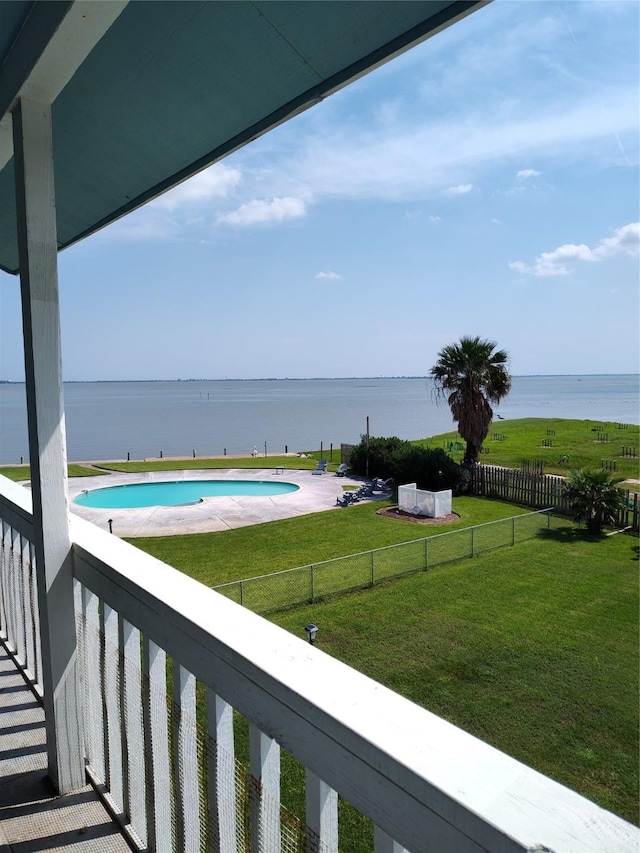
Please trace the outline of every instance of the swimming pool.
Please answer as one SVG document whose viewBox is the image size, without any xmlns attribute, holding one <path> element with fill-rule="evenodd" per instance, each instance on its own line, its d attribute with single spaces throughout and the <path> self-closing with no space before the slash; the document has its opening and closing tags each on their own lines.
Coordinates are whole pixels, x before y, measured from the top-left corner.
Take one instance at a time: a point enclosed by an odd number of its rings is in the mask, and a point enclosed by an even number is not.
<svg viewBox="0 0 640 853">
<path fill-rule="evenodd" d="M 239 480 L 192 480 L 133 484 L 107 487 L 83 492 L 75 498 L 74 503 L 84 507 L 103 509 L 131 509 L 158 506 L 172 507 L 193 505 L 199 503 L 206 497 L 231 496 L 274 496 L 298 491 L 299 486 L 285 482 L 278 482 Z"/>
</svg>

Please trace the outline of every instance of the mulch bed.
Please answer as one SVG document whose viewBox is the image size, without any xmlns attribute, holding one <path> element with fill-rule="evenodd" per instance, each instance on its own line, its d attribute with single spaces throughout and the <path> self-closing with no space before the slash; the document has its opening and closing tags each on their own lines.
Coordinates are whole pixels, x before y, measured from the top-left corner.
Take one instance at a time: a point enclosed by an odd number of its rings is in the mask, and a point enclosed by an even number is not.
<svg viewBox="0 0 640 853">
<path fill-rule="evenodd" d="M 379 509 L 376 514 L 383 515 L 387 517 L 408 521 L 421 524 L 440 525 L 454 522 L 459 520 L 460 516 L 455 513 L 451 513 L 445 516 L 435 518 L 423 516 L 414 516 L 412 513 L 400 510 L 398 506 Z"/>
</svg>

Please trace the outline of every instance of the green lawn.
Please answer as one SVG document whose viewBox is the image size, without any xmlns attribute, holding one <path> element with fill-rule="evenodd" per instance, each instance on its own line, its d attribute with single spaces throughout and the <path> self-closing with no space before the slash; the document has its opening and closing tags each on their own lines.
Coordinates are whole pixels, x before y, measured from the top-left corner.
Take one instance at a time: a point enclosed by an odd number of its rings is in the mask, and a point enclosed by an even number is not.
<svg viewBox="0 0 640 853">
<path fill-rule="evenodd" d="M 232 457 L 170 459 L 123 462 L 96 462 L 91 468 L 78 464 L 69 464 L 68 469 L 68 477 L 79 477 L 104 475 L 111 472 L 136 473 L 151 471 L 189 470 L 198 469 L 226 469 L 230 468 L 255 469 L 274 468 L 279 465 L 291 469 L 302 470 L 315 469 L 320 453 L 310 453 L 306 457 L 276 456 L 254 458 L 250 457 Z M 0 474 L 16 481 L 30 480 L 30 465 L 15 465 L 13 466 L 0 466 Z M 328 464 L 328 471 L 334 471 L 340 463 L 339 452 L 333 451 L 333 461 Z"/>
<path fill-rule="evenodd" d="M 20 465 L 18 466 L 0 466 L 0 474 L 16 482 L 27 481 L 31 478 L 30 465 Z M 104 474 L 105 472 L 77 464 L 70 464 L 68 467 L 68 477 L 75 477 L 95 476 Z"/>
<path fill-rule="evenodd" d="M 301 638 L 304 625 L 313 622 L 319 626 L 317 646 L 439 715 L 631 821 L 638 821 L 638 547 L 637 538 L 621 534 L 596 540 L 569 525 L 509 549 L 448 565 L 310 607 L 284 611 L 269 618 Z M 300 809 L 296 781 L 287 794 L 291 809 Z M 366 830 L 353 818 L 356 838 Z"/>
<path fill-rule="evenodd" d="M 124 462 L 101 462 L 95 463 L 106 471 L 116 471 L 126 473 L 136 473 L 148 471 L 153 471 L 236 468 L 249 469 L 268 469 L 282 466 L 286 468 L 298 470 L 310 470 L 315 469 L 320 456 L 319 452 L 310 451 L 304 456 L 275 456 L 241 457 L 227 456 L 211 458 L 161 459 Z M 322 457 L 328 459 L 328 471 L 334 471 L 340 463 L 340 451 L 333 450 L 333 459 L 329 462 L 329 453 L 324 453 Z"/>
<path fill-rule="evenodd" d="M 519 469 L 524 459 L 532 463 L 540 460 L 544 462 L 544 472 L 566 475 L 572 470 L 587 467 L 600 467 L 603 460 L 616 463 L 616 475 L 637 479 L 640 475 L 640 426 L 628 424 L 624 429 L 613 422 L 583 420 L 526 418 L 493 422 L 488 436 L 484 443 L 485 452 L 481 456 L 481 463 L 500 465 Z M 457 430 L 416 442 L 426 447 L 438 447 L 446 449 L 456 462 L 461 462 L 463 455 L 463 449 L 448 451 L 450 441 L 463 443 Z M 635 451 L 635 457 L 622 457 L 624 446 Z M 551 447 L 542 446 L 544 442 L 549 442 Z M 568 461 L 559 461 L 566 456 Z"/>
<path fill-rule="evenodd" d="M 346 509 L 338 509 L 220 532 L 177 536 L 137 538 L 128 540 L 143 550 L 210 586 L 243 579 L 421 538 L 528 512 L 528 509 L 501 502 L 466 496 L 454 499 L 453 510 L 460 515 L 460 521 L 446 526 L 417 524 L 376 515 L 379 507 L 391 505 L 391 501 L 364 502 Z"/>
</svg>

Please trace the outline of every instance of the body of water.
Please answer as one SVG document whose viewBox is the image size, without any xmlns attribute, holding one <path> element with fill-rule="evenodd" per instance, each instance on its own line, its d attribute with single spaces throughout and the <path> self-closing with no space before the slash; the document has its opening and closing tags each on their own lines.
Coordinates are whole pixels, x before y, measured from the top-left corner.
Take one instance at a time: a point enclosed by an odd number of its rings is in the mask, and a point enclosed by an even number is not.
<svg viewBox="0 0 640 853">
<path fill-rule="evenodd" d="M 364 378 L 360 379 L 246 380 L 64 383 L 68 461 L 146 458 L 195 455 L 250 454 L 255 447 L 261 455 L 288 452 L 338 448 L 341 443 L 357 443 L 366 432 L 368 417 L 370 435 L 418 439 L 451 430 L 454 426 L 447 403 L 436 401 L 430 378 Z M 506 419 L 530 417 L 583 419 L 640 424 L 639 375 L 593 376 L 541 376 L 513 377 L 511 393 L 495 410 L 496 415 Z M 0 464 L 16 464 L 29 458 L 24 383 L 0 384 Z"/>
</svg>

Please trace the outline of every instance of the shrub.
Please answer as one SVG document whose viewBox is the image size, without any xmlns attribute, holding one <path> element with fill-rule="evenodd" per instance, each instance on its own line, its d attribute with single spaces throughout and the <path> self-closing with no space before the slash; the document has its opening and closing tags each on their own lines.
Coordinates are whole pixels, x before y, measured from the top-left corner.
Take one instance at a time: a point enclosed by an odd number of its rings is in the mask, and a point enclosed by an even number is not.
<svg viewBox="0 0 640 853">
<path fill-rule="evenodd" d="M 584 522 L 589 533 L 600 534 L 606 525 L 616 525 L 618 515 L 624 504 L 624 495 L 616 485 L 621 481 L 604 470 L 586 468 L 572 472 L 564 488 L 564 497 L 574 514 L 577 520 Z"/>
<path fill-rule="evenodd" d="M 464 491 L 466 481 L 464 471 L 440 448 L 430 449 L 421 447 L 396 437 L 370 437 L 367 445 L 367 437 L 362 435 L 360 444 L 353 448 L 350 457 L 350 468 L 353 473 L 386 479 L 391 476 L 398 485 L 415 482 L 419 489 L 434 491 L 450 489 L 457 495 Z"/>
</svg>

